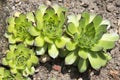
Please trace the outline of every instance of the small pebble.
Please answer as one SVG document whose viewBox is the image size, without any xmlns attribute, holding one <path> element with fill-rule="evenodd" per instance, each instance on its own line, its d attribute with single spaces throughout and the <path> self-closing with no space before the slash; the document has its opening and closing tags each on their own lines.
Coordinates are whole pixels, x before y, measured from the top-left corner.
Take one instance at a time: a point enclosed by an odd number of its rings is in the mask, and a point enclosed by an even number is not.
<svg viewBox="0 0 120 80">
<path fill-rule="evenodd" d="M 80 80 L 84 80 L 81 78 L 77 79 Z"/>
<path fill-rule="evenodd" d="M 118 40 L 119 45 L 120 44 L 120 40 Z"/>
<path fill-rule="evenodd" d="M 63 0 L 58 0 L 59 2 L 63 2 Z"/>
<path fill-rule="evenodd" d="M 116 5 L 115 3 L 116 7 L 120 7 L 120 0 L 116 0 Z"/>
<path fill-rule="evenodd" d="M 91 71 L 90 76 L 93 76 L 94 74 L 94 72 L 92 72 Z"/>
<path fill-rule="evenodd" d="M 120 18 L 118 21 L 118 30 L 119 28 L 118 32 L 120 35 Z"/>
<path fill-rule="evenodd" d="M 15 10 L 15 6 L 14 7 L 13 5 L 12 10 Z"/>
<path fill-rule="evenodd" d="M 118 25 L 120 28 L 120 18 L 118 21 Z"/>
<path fill-rule="evenodd" d="M 19 3 L 21 1 L 19 0 L 15 0 L 15 3 Z"/>
<path fill-rule="evenodd" d="M 115 10 L 115 6 L 110 3 L 107 5 L 107 9 L 110 13 L 111 12 Z"/>
<path fill-rule="evenodd" d="M 46 6 L 47 5 L 51 5 L 51 1 L 47 1 L 49 0 L 45 1 Z"/>
<path fill-rule="evenodd" d="M 39 72 L 41 70 L 37 69 L 36 68 L 35 72 Z"/>
<path fill-rule="evenodd" d="M 50 60 L 50 57 L 47 55 L 43 55 L 40 57 L 40 61 L 43 63 L 45 63 Z"/>
<path fill-rule="evenodd" d="M 21 5 L 21 2 L 19 2 L 18 5 Z"/>
<path fill-rule="evenodd" d="M 85 3 L 86 4 L 81 5 L 85 8 L 88 8 L 89 5 Z"/>
<path fill-rule="evenodd" d="M 41 80 L 41 78 L 33 78 L 33 80 Z"/>
</svg>

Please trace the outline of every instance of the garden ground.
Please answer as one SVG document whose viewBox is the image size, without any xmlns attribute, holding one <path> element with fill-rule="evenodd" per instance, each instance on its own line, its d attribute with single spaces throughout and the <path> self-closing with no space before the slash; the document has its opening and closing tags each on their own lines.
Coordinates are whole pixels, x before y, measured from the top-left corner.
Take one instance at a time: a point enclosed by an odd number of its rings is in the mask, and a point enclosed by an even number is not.
<svg viewBox="0 0 120 80">
<path fill-rule="evenodd" d="M 11 16 L 16 12 L 18 11 L 24 13 L 31 11 L 35 11 L 38 7 L 39 5 L 43 4 L 47 4 L 47 5 L 51 4 L 56 3 L 60 5 L 64 6 L 68 8 L 68 14 L 72 14 L 73 13 L 77 14 L 83 12 L 83 11 L 87 11 L 91 13 L 94 13 L 102 15 L 105 18 L 111 21 L 111 27 L 108 32 L 117 32 L 120 36 L 120 0 L 48 0 L 50 1 L 46 0 L 0 0 L 0 58 L 2 58 L 8 48 L 8 43 L 6 39 L 5 37 L 4 39 L 4 34 L 6 30 L 6 19 L 10 16 Z M 32 76 L 33 78 L 33 80 L 120 80 L 120 39 L 117 43 L 116 41 L 116 46 L 111 50 L 107 51 L 111 54 L 112 58 L 105 67 L 104 67 L 97 71 L 90 68 L 89 68 L 87 72 L 81 74 L 80 72 L 79 74 L 77 67 L 72 66 L 68 66 L 64 65 L 64 60 L 60 58 L 59 58 L 55 60 L 51 59 L 49 62 L 42 64 L 44 63 L 41 63 L 36 67 L 38 71 L 37 73 Z M 61 68 L 61 70 L 54 70 L 56 69 L 52 66 L 56 66 L 60 68 L 59 69 Z"/>
</svg>

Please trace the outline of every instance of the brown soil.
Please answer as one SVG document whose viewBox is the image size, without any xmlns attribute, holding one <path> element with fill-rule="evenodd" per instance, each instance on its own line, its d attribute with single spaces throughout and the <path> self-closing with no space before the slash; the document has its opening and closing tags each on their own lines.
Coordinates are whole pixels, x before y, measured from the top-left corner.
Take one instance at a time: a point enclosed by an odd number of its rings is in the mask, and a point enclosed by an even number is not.
<svg viewBox="0 0 120 80">
<path fill-rule="evenodd" d="M 116 32 L 120 34 L 120 0 L 49 0 L 51 1 L 45 0 L 0 0 L 0 58 L 4 56 L 5 53 L 8 48 L 8 43 L 6 39 L 5 40 L 4 35 L 6 28 L 6 18 L 13 15 L 16 11 L 22 12 L 25 13 L 31 11 L 33 11 L 37 9 L 39 5 L 44 4 L 50 4 L 56 3 L 61 5 L 67 7 L 69 11 L 68 14 L 76 13 L 74 14 L 80 13 L 84 11 L 88 11 L 92 13 L 100 14 L 101 15 L 105 18 L 111 21 L 111 27 L 109 30 L 109 32 Z M 120 80 L 120 39 L 116 44 L 115 48 L 109 51 L 112 56 L 112 58 L 108 64 L 104 67 L 97 71 L 90 68 L 86 72 L 81 74 L 81 73 L 78 72 L 77 67 L 71 66 L 65 66 L 64 64 L 64 60 L 59 58 L 59 59 L 54 60 L 52 59 L 48 62 L 44 64 L 40 63 L 39 67 L 38 65 L 37 68 L 38 72 L 32 76 L 33 78 L 33 80 Z M 55 65 L 61 67 L 61 71 L 57 70 L 57 71 L 52 68 Z"/>
</svg>

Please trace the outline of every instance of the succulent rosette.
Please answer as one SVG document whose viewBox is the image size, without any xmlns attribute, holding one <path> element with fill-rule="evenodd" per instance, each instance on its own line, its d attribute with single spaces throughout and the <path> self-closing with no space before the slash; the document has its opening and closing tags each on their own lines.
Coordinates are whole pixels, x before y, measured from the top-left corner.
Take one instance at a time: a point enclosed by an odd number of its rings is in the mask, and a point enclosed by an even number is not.
<svg viewBox="0 0 120 80">
<path fill-rule="evenodd" d="M 86 12 L 84 12 L 84 13 L 80 15 L 81 14 L 75 15 L 69 15 L 68 18 L 68 24 L 67 29 L 66 31 L 69 36 L 71 36 L 71 40 L 67 43 L 66 44 L 66 48 L 69 52 L 65 59 L 65 63 L 68 65 L 75 64 L 77 65 L 80 72 L 82 72 L 86 71 L 89 64 L 90 62 L 90 64 L 94 69 L 98 69 L 106 64 L 106 62 L 112 57 L 107 53 L 107 49 L 110 49 L 114 47 L 115 46 L 114 42 L 118 40 L 119 36 L 115 33 L 107 33 L 107 30 L 110 26 L 110 22 L 107 20 L 103 20 L 101 16 L 99 15 L 90 14 Z"/>
<path fill-rule="evenodd" d="M 16 75 L 10 73 L 10 71 L 2 67 L 0 67 L 0 80 L 30 80 L 30 79 L 23 77 L 21 74 L 17 73 Z"/>
<path fill-rule="evenodd" d="M 50 6 L 42 5 L 41 5 L 37 11 L 35 13 L 36 27 L 33 27 L 29 29 L 30 34 L 34 36 L 35 36 L 35 38 L 34 45 L 38 47 L 37 48 L 36 51 L 37 55 L 43 55 L 46 51 L 47 50 L 48 50 L 48 54 L 53 58 L 56 58 L 59 54 L 59 50 L 57 49 L 62 48 L 66 45 L 65 44 L 68 40 L 69 39 L 64 36 L 63 35 L 64 29 L 64 25 L 66 18 L 66 8 L 62 7 L 58 6 L 60 5 L 55 4 Z"/>
<path fill-rule="evenodd" d="M 29 27 L 35 26 L 33 25 L 34 21 L 34 17 L 32 13 L 22 14 L 21 12 L 21 15 L 18 11 L 17 13 L 16 11 L 15 16 L 11 17 L 9 17 L 7 21 L 8 25 L 7 27 L 7 31 L 5 35 L 6 39 L 7 37 L 10 44 L 20 43 L 20 42 L 25 44 L 26 45 L 33 45 L 33 41 L 34 41 L 32 36 L 30 35 L 28 31 Z"/>
<path fill-rule="evenodd" d="M 107 63 L 107 61 L 111 59 L 111 57 L 107 52 L 107 50 L 113 48 L 115 45 L 115 40 L 116 42 L 119 38 L 119 37 L 117 33 L 108 33 L 107 30 L 110 26 L 110 22 L 108 20 L 104 20 L 100 15 L 90 14 L 86 12 L 76 15 L 69 15 L 67 19 L 66 16 L 67 9 L 56 4 L 52 4 L 54 5 L 45 6 L 47 5 L 41 5 L 36 12 L 28 12 L 27 14 L 17 13 L 12 17 L 8 18 L 7 22 L 8 22 L 7 32 L 5 33 L 5 37 L 8 38 L 10 45 L 6 55 L 5 58 L 3 58 L 2 62 L 4 66 L 8 66 L 10 68 L 10 72 L 2 68 L 0 68 L 0 80 L 4 78 L 9 78 L 5 76 L 9 75 L 13 78 L 15 77 L 13 76 L 22 76 L 26 77 L 33 74 L 35 70 L 34 66 L 38 63 L 38 59 L 35 55 L 35 54 L 40 55 L 42 55 L 40 59 L 44 63 L 50 59 L 50 57 L 54 58 L 58 57 L 58 55 L 61 57 L 65 57 L 65 64 L 69 65 L 73 64 L 78 66 L 79 71 L 82 72 L 86 71 L 89 65 L 95 69 L 98 69 L 103 66 Z M 18 79 L 25 80 L 21 78 L 20 78 Z M 10 73 L 14 74 L 10 75 Z M 44 54 L 47 53 L 49 54 Z M 8 79 L 3 79 L 6 80 Z"/>
<path fill-rule="evenodd" d="M 10 50 L 7 51 L 6 57 L 2 59 L 3 66 L 4 65 L 11 67 L 10 68 L 11 73 L 15 74 L 20 73 L 24 75 L 22 76 L 26 76 L 31 75 L 35 72 L 35 70 L 34 66 L 38 63 L 38 59 L 35 55 L 35 54 L 32 49 L 30 49 L 26 47 L 24 46 L 26 45 L 20 44 L 18 45 L 10 45 Z"/>
</svg>

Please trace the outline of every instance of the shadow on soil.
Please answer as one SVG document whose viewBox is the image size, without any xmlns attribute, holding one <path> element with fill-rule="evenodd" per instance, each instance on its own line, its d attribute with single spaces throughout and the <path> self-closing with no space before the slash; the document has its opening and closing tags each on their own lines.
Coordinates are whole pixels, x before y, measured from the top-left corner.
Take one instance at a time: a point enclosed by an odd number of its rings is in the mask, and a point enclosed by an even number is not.
<svg viewBox="0 0 120 80">
<path fill-rule="evenodd" d="M 53 67 L 52 69 L 53 65 L 57 65 L 61 66 L 61 72 L 64 76 L 64 74 L 69 74 L 71 79 L 77 79 L 82 78 L 82 80 L 90 80 L 90 76 L 92 76 L 92 74 L 89 73 L 93 72 L 94 74 L 95 76 L 96 74 L 96 76 L 100 74 L 100 71 L 93 70 L 90 66 L 89 70 L 85 71 L 87 72 L 81 73 L 79 72 L 77 67 L 70 65 L 72 66 L 66 66 L 64 63 L 64 59 L 62 58 L 58 58 L 54 60 L 50 60 L 49 62 L 44 63 L 40 63 L 42 67 L 43 65 L 50 73 L 53 69 Z"/>
</svg>

